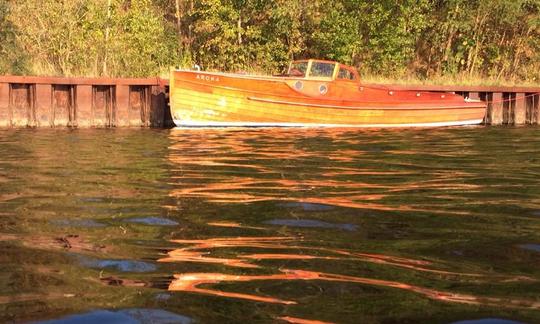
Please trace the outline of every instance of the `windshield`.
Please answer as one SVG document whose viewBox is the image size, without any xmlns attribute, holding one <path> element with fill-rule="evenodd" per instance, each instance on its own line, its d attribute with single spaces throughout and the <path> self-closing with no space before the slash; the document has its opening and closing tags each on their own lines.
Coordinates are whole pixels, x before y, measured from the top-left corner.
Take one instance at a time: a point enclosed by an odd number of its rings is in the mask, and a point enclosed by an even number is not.
<svg viewBox="0 0 540 324">
<path fill-rule="evenodd" d="M 337 63 L 317 62 L 313 62 L 312 65 L 310 73 L 310 77 L 317 77 L 332 78 L 336 64 Z"/>
<path fill-rule="evenodd" d="M 308 62 L 293 62 L 291 65 L 289 72 L 289 75 L 294 76 L 304 77 L 306 74 L 307 69 L 308 65 Z"/>
</svg>

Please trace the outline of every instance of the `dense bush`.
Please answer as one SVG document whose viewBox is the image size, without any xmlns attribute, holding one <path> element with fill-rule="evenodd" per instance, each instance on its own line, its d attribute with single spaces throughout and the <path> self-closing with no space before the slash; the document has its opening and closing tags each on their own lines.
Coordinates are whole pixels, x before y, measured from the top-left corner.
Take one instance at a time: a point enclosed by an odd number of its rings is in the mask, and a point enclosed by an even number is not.
<svg viewBox="0 0 540 324">
<path fill-rule="evenodd" d="M 174 65 L 188 66 L 196 62 L 205 68 L 232 71 L 244 70 L 271 73 L 280 72 L 290 59 L 311 57 L 337 60 L 357 66 L 363 73 L 387 77 L 430 78 L 449 76 L 456 78 L 484 78 L 539 82 L 540 60 L 540 0 L 406 0 L 400 1 L 334 0 L 70 0 L 14 1 L 0 0 L 0 73 L 21 73 L 71 75 L 154 76 Z"/>
<path fill-rule="evenodd" d="M 26 64 L 25 60 L 26 56 L 21 48 L 20 48 L 16 38 L 16 28 L 10 19 L 10 8 L 11 8 L 6 0 L 0 0 L 0 73 L 22 74 L 26 72 Z"/>
</svg>

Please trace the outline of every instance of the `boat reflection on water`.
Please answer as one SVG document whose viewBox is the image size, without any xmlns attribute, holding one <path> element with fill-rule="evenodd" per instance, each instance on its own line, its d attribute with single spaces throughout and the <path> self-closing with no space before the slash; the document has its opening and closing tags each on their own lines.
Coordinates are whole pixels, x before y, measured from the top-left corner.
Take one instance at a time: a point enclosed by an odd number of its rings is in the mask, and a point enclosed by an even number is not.
<svg viewBox="0 0 540 324">
<path fill-rule="evenodd" d="M 288 305 L 297 303 L 293 301 L 247 294 L 228 292 L 217 290 L 200 288 L 197 286 L 208 284 L 261 281 L 272 281 L 311 280 L 353 283 L 401 289 L 420 294 L 428 298 L 440 301 L 476 305 L 501 306 L 506 305 L 509 301 L 505 299 L 485 297 L 464 294 L 452 293 L 421 287 L 399 282 L 357 277 L 348 276 L 301 270 L 293 270 L 283 269 L 281 274 L 252 276 L 246 275 L 230 275 L 219 273 L 191 273 L 175 275 L 173 280 L 169 287 L 170 291 L 192 292 L 223 297 L 245 299 L 258 302 L 277 303 Z M 512 307 L 522 307 L 534 309 L 540 309 L 540 302 L 524 300 L 511 300 Z"/>
<path fill-rule="evenodd" d="M 191 245 L 184 248 L 174 249 L 168 252 L 167 257 L 159 259 L 160 262 L 192 262 L 222 264 L 233 267 L 246 268 L 258 268 L 259 266 L 249 263 L 250 260 L 306 260 L 310 259 L 343 260 L 353 260 L 395 266 L 423 272 L 430 272 L 439 274 L 478 277 L 482 275 L 470 273 L 459 273 L 448 271 L 426 268 L 432 262 L 421 260 L 416 260 L 377 254 L 354 252 L 343 250 L 319 247 L 303 246 L 293 244 L 302 240 L 291 237 L 232 237 L 230 238 L 214 238 L 202 240 L 173 240 L 172 243 Z M 273 250 L 294 250 L 315 251 L 319 253 L 328 253 L 340 256 L 327 256 L 289 253 L 285 254 L 268 253 L 250 254 L 238 254 L 235 259 L 210 257 L 211 252 L 202 252 L 202 250 L 209 250 L 221 248 L 241 248 L 239 247 Z"/>
<path fill-rule="evenodd" d="M 308 320 L 294 317 L 288 316 L 282 316 L 284 317 L 279 317 L 278 319 L 285 322 L 293 324 L 332 324 L 334 323 L 314 320 Z"/>
<path fill-rule="evenodd" d="M 484 216 L 477 209 L 465 207 L 470 202 L 463 193 L 471 194 L 482 193 L 487 189 L 477 182 L 477 170 L 455 167 L 443 169 L 421 165 L 422 161 L 455 158 L 457 153 L 441 149 L 420 151 L 403 143 L 391 145 L 387 137 L 402 137 L 398 130 L 386 130 L 384 134 L 368 134 L 369 141 L 363 142 L 357 131 L 340 129 L 324 130 L 241 129 L 233 130 L 183 130 L 172 130 L 168 157 L 171 167 L 169 204 L 163 207 L 169 211 L 179 206 L 188 213 L 199 212 L 194 206 L 203 206 L 208 209 L 194 222 L 195 234 L 187 229 L 177 233 L 158 261 L 174 269 L 175 263 L 183 270 L 173 273 L 167 289 L 173 292 L 190 293 L 277 305 L 301 307 L 306 301 L 301 295 L 302 285 L 338 285 L 371 287 L 375 289 L 406 292 L 424 299 L 449 304 L 515 309 L 540 310 L 540 303 L 534 298 L 510 296 L 489 290 L 480 294 L 478 289 L 451 289 L 460 285 L 479 287 L 514 283 L 518 285 L 537 284 L 537 278 L 510 272 L 497 273 L 485 267 L 459 265 L 443 256 L 431 257 L 388 249 L 382 246 L 383 239 L 365 235 L 362 221 L 376 223 L 375 217 L 398 216 L 408 222 L 416 217 L 440 217 L 447 222 L 458 221 L 465 216 Z M 286 312 L 274 318 L 291 323 L 328 323 L 291 316 Z M 269 287 L 298 287 L 298 295 L 291 296 L 278 288 L 265 290 Z M 466 139 L 455 137 L 454 145 L 470 147 Z M 397 239 L 401 228 L 389 229 L 391 239 Z M 371 246 L 363 249 L 363 240 Z M 374 216 L 367 221 L 365 215 Z"/>
<path fill-rule="evenodd" d="M 428 189 L 436 192 L 463 191 L 475 192 L 481 189 L 478 185 L 464 183 L 458 180 L 472 176 L 461 171 L 432 173 L 428 179 L 417 172 L 413 173 L 409 170 L 415 167 L 400 160 L 391 160 L 391 167 L 381 171 L 379 162 L 370 157 L 369 144 L 360 142 L 346 129 L 319 130 L 313 129 L 302 130 L 300 135 L 307 138 L 319 136 L 321 141 L 344 141 L 343 137 L 352 136 L 345 144 L 359 149 L 350 148 L 337 151 L 315 152 L 295 146 L 290 140 L 290 136 L 299 136 L 293 132 L 277 129 L 264 129 L 263 135 L 272 137 L 271 143 L 252 143 L 261 140 L 261 134 L 255 130 L 238 130 L 243 136 L 235 136 L 235 131 L 175 129 L 171 131 L 171 143 L 169 159 L 173 168 L 171 197 L 178 199 L 202 199 L 209 203 L 228 204 L 241 204 L 278 201 L 282 204 L 309 204 L 388 212 L 419 212 L 441 214 L 441 210 L 430 208 L 396 198 L 409 192 Z M 467 211 L 445 210 L 443 214 L 468 215 Z M 364 167 L 354 166 L 354 159 L 363 156 Z M 408 178 L 396 184 L 396 178 Z M 389 149 L 388 154 L 393 155 L 393 151 Z"/>
</svg>

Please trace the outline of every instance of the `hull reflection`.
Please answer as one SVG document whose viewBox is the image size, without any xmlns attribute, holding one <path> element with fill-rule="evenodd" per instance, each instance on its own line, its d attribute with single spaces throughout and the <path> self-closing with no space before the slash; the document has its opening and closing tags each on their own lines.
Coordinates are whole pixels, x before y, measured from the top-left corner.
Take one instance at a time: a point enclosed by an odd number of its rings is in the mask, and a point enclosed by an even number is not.
<svg viewBox="0 0 540 324">
<path fill-rule="evenodd" d="M 287 316 L 283 316 L 285 317 L 280 317 L 277 319 L 284 321 L 288 323 L 295 324 L 333 324 L 335 323 L 319 321 L 315 320 L 309 320 L 298 318 Z"/>
<path fill-rule="evenodd" d="M 390 281 L 359 277 L 349 276 L 302 270 L 284 270 L 280 274 L 252 276 L 244 275 L 231 275 L 219 273 L 192 273 L 175 275 L 173 280 L 169 286 L 169 291 L 177 291 L 197 293 L 222 297 L 242 299 L 259 302 L 275 303 L 289 305 L 296 304 L 296 301 L 239 293 L 227 292 L 205 288 L 199 288 L 200 285 L 223 283 L 265 281 L 286 281 L 297 280 L 310 281 L 314 280 L 321 281 L 353 283 L 405 290 L 419 294 L 430 299 L 445 302 L 475 305 L 504 306 L 508 306 L 509 301 L 513 307 L 521 307 L 533 309 L 540 309 L 540 302 L 523 300 L 507 300 L 498 298 L 482 297 L 466 294 L 453 293 L 417 286 L 395 281 Z"/>
<path fill-rule="evenodd" d="M 416 212 L 458 215 L 469 215 L 471 211 L 440 209 L 401 199 L 400 196 L 410 194 L 420 190 L 428 190 L 442 193 L 467 191 L 472 192 L 481 192 L 481 186 L 460 181 L 474 175 L 458 170 L 431 173 L 429 179 L 420 178 L 416 165 L 398 160 L 389 161 L 391 167 L 382 170 L 367 147 L 378 142 L 363 143 L 342 129 L 320 131 L 302 130 L 300 135 L 330 142 L 339 141 L 348 147 L 335 151 L 314 151 L 291 144 L 291 137 L 297 137 L 299 133 L 266 129 L 262 135 L 255 131 L 243 132 L 241 136 L 231 136 L 218 130 L 199 132 L 192 130 L 174 130 L 171 134 L 172 144 L 170 148 L 169 159 L 173 166 L 171 197 L 177 199 L 196 198 L 219 204 L 241 204 L 263 202 L 294 202 L 320 204 L 337 207 L 387 212 L 411 213 Z M 389 156 L 418 155 L 422 151 L 389 149 L 383 152 Z M 362 157 L 363 166 L 350 165 Z M 261 135 L 267 136 L 273 140 L 267 143 Z M 395 178 L 406 179 L 396 183 Z M 298 168 L 301 164 L 309 169 Z M 198 149 L 192 149 L 195 142 Z"/>
<path fill-rule="evenodd" d="M 446 275 L 476 277 L 481 277 L 484 275 L 472 273 L 462 273 L 428 268 L 432 263 L 428 261 L 411 259 L 377 254 L 351 252 L 343 250 L 308 246 L 303 246 L 295 244 L 302 240 L 291 237 L 235 237 L 233 238 L 212 238 L 204 240 L 174 240 L 170 242 L 181 244 L 187 244 L 187 247 L 179 249 L 173 249 L 167 253 L 167 257 L 157 260 L 160 262 L 191 262 L 219 264 L 233 267 L 248 268 L 258 268 L 259 266 L 248 263 L 252 260 L 307 260 L 311 259 L 344 260 L 354 260 L 358 261 L 404 268 L 416 271 Z M 208 250 L 220 248 L 242 248 L 240 247 L 252 248 L 282 250 L 295 250 L 316 251 L 322 253 L 328 253 L 341 256 L 342 257 L 304 254 L 284 253 L 237 254 L 236 259 L 210 257 L 208 252 L 199 252 L 202 250 Z M 524 278 L 520 276 L 520 281 Z"/>
</svg>

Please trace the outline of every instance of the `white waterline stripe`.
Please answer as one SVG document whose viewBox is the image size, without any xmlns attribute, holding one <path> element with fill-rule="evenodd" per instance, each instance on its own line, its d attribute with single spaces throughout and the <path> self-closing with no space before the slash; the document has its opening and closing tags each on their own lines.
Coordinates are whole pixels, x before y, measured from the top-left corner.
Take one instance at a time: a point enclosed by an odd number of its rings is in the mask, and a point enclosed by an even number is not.
<svg viewBox="0 0 540 324">
<path fill-rule="evenodd" d="M 207 127 L 211 128 L 218 127 L 282 127 L 305 128 L 398 128 L 421 127 L 439 127 L 462 126 L 477 125 L 482 123 L 484 119 L 477 119 L 472 120 L 449 122 L 421 123 L 399 124 L 320 124 L 298 123 L 274 123 L 270 122 L 266 123 L 252 122 L 225 122 L 195 121 L 173 120 L 177 127 Z"/>
</svg>

